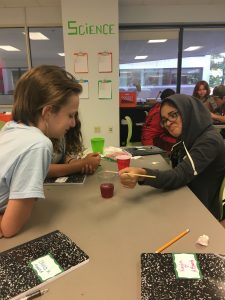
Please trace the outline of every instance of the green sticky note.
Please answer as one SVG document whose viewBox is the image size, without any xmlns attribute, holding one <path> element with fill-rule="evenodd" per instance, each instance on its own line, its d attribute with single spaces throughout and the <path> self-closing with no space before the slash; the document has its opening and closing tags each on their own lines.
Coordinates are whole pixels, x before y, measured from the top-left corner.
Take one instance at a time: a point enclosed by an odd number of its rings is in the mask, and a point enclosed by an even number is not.
<svg viewBox="0 0 225 300">
<path fill-rule="evenodd" d="M 173 256 L 173 261 L 176 278 L 181 278 L 196 279 L 200 279 L 202 278 L 202 274 L 200 269 L 198 260 L 196 254 L 191 254 L 182 253 L 178 254 L 172 254 Z"/>
<path fill-rule="evenodd" d="M 30 266 L 37 275 L 38 277 L 42 282 L 47 280 L 63 272 L 64 271 L 63 269 L 54 258 L 50 253 L 37 259 L 29 263 Z"/>
</svg>

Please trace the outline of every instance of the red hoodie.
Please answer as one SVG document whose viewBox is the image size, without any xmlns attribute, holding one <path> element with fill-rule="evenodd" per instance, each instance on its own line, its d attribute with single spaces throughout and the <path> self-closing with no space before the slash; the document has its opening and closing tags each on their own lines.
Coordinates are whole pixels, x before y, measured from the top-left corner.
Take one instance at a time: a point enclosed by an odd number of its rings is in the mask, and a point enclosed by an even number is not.
<svg viewBox="0 0 225 300">
<path fill-rule="evenodd" d="M 169 152 L 170 151 L 172 146 L 176 143 L 176 139 L 169 134 L 165 129 L 161 127 L 160 122 L 160 103 L 156 103 L 150 110 L 147 117 L 144 125 L 142 129 L 142 135 L 141 140 L 143 145 L 154 145 L 164 150 Z"/>
</svg>

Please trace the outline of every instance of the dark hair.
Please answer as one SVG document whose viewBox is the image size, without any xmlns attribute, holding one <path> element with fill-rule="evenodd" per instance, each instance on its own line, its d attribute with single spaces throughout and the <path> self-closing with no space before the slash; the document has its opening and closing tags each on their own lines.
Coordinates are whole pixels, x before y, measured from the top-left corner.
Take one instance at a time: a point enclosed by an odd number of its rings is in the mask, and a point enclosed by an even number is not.
<svg viewBox="0 0 225 300">
<path fill-rule="evenodd" d="M 14 97 L 14 103 L 12 113 L 13 120 L 17 122 L 22 122 L 26 124 L 32 123 L 36 126 L 41 115 L 43 108 L 49 104 L 52 108 L 53 112 L 58 112 L 68 101 L 70 96 L 74 94 L 79 95 L 82 90 L 82 86 L 77 81 L 73 75 L 58 66 L 43 65 L 32 69 L 21 76 L 16 86 Z"/>
<path fill-rule="evenodd" d="M 75 127 L 71 127 L 66 133 L 64 137 L 65 139 L 65 154 L 68 155 L 74 155 L 78 154 L 83 151 L 83 142 L 81 130 L 81 123 L 79 118 L 78 111 L 75 115 L 75 123 L 76 123 Z M 58 139 L 50 139 L 52 140 L 54 152 L 59 152 L 60 150 L 60 140 Z"/>
<path fill-rule="evenodd" d="M 191 95 L 197 98 L 199 98 L 198 91 L 201 85 L 203 85 L 207 92 L 206 95 L 207 98 L 210 94 L 210 90 L 208 82 L 207 82 L 203 80 L 202 81 L 198 81 L 195 86 L 193 91 L 193 95 Z"/>
<path fill-rule="evenodd" d="M 163 90 L 160 96 L 161 100 L 163 100 L 168 97 L 175 94 L 175 91 L 172 89 L 168 88 L 164 90 Z"/>
<path fill-rule="evenodd" d="M 162 108 L 162 107 L 166 104 L 174 108 L 178 109 L 174 102 L 168 98 L 168 99 L 163 100 L 163 101 L 161 105 L 161 110 Z"/>
</svg>

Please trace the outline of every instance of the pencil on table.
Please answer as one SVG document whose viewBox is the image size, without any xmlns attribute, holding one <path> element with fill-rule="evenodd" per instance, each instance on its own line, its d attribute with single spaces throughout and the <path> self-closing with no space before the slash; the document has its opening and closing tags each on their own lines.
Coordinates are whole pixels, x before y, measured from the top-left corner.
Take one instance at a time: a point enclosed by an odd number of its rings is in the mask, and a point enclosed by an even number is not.
<svg viewBox="0 0 225 300">
<path fill-rule="evenodd" d="M 152 178 L 156 178 L 156 176 L 150 175 L 145 175 L 133 173 L 129 174 L 131 173 L 125 173 L 128 175 L 133 175 L 143 177 Z M 115 171 L 106 170 L 105 172 L 117 174 L 119 173 Z"/>
<path fill-rule="evenodd" d="M 190 232 L 190 229 L 186 229 L 186 230 L 182 232 L 177 236 L 170 241 L 165 244 L 161 247 L 155 251 L 155 253 L 159 253 L 163 251 L 163 250 L 167 248 L 171 245 L 177 241 L 185 235 Z"/>
</svg>

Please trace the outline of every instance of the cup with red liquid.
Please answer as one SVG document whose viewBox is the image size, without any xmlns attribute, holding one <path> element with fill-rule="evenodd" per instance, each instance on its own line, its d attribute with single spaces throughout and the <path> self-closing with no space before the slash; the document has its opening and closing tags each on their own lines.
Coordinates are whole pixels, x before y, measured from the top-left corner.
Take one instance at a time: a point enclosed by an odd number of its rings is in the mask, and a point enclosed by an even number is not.
<svg viewBox="0 0 225 300">
<path fill-rule="evenodd" d="M 124 155 L 126 154 L 117 156 L 116 157 L 117 162 L 118 170 L 121 170 L 125 168 L 130 166 L 130 164 L 131 156 L 129 155 Z"/>
<path fill-rule="evenodd" d="M 97 175 L 100 186 L 101 196 L 104 198 L 112 198 L 114 193 L 114 183 L 115 177 L 116 175 L 114 174 L 102 171 L 103 172 L 99 172 Z"/>
</svg>

